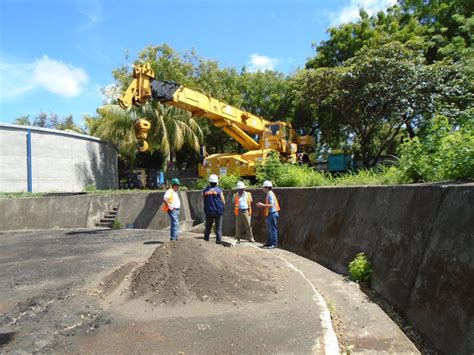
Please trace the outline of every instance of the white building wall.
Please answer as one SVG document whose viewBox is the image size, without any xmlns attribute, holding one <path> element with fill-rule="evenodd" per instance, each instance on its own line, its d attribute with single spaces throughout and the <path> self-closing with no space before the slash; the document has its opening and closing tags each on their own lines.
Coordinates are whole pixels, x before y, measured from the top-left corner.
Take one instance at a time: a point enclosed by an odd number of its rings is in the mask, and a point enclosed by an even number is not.
<svg viewBox="0 0 474 355">
<path fill-rule="evenodd" d="M 117 152 L 114 147 L 99 139 L 85 135 L 56 130 L 7 124 L 0 124 L 0 192 L 23 192 L 28 190 L 27 169 L 27 130 L 31 129 L 32 177 L 32 192 L 81 192 L 88 185 L 92 185 L 100 189 L 113 189 L 118 188 Z"/>
</svg>

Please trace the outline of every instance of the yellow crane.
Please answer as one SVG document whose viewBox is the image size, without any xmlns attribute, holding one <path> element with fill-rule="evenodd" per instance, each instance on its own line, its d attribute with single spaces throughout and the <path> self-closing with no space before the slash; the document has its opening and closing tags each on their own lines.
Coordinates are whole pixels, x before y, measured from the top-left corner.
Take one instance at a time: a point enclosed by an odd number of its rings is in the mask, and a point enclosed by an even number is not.
<svg viewBox="0 0 474 355">
<path fill-rule="evenodd" d="M 149 63 L 147 63 L 142 65 L 134 65 L 133 80 L 125 92 L 118 100 L 121 107 L 126 109 L 132 106 L 139 106 L 150 100 L 158 101 L 165 105 L 171 105 L 191 112 L 193 117 L 204 117 L 210 120 L 214 126 L 218 127 L 244 147 L 248 152 L 242 154 L 228 153 L 214 154 L 204 157 L 203 162 L 198 167 L 199 176 L 204 177 L 214 173 L 219 175 L 234 174 L 251 177 L 255 176 L 256 165 L 263 163 L 270 152 L 277 151 L 283 161 L 295 162 L 298 146 L 306 147 L 314 145 L 314 137 L 306 136 L 298 136 L 289 123 L 279 121 L 272 122 L 227 104 L 217 99 L 173 82 L 156 80 L 154 72 Z M 139 150 L 143 152 L 149 148 L 146 140 L 148 131 L 151 126 L 149 122 L 140 118 L 135 124 L 135 132 L 137 137 Z"/>
</svg>

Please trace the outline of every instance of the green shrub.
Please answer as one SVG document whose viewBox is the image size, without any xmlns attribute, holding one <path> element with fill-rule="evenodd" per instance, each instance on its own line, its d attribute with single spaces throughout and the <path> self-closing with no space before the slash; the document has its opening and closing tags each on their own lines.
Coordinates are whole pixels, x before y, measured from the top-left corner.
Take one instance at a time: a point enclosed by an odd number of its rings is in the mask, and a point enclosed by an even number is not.
<svg viewBox="0 0 474 355">
<path fill-rule="evenodd" d="M 379 165 L 372 169 L 362 169 L 355 172 L 349 172 L 342 174 L 336 176 L 332 178 L 332 185 L 340 185 L 344 186 L 357 185 L 379 185 L 398 184 L 403 183 L 403 175 L 398 168 L 394 166 L 390 167 L 386 167 L 381 165 Z"/>
<path fill-rule="evenodd" d="M 235 189 L 238 181 L 242 181 L 244 182 L 246 186 L 250 186 L 250 182 L 249 180 L 245 180 L 239 176 L 237 175 L 222 175 L 219 177 L 219 181 L 218 186 L 219 186 L 223 189 Z M 194 186 L 194 189 L 199 190 L 201 190 L 205 188 L 205 187 L 209 185 L 208 180 L 208 178 L 201 178 L 199 179 L 198 179 Z"/>
<path fill-rule="evenodd" d="M 431 161 L 428 153 L 420 141 L 418 137 L 414 137 L 413 139 L 404 141 L 400 148 L 399 168 L 405 178 L 408 182 L 416 182 L 429 181 L 434 179 L 434 162 L 435 158 Z"/>
<path fill-rule="evenodd" d="M 458 126 L 454 127 L 444 116 L 438 116 L 431 124 L 424 136 L 420 138 L 416 137 L 410 140 L 405 140 L 400 149 L 399 169 L 403 176 L 405 182 L 418 182 L 451 180 L 466 180 L 474 178 L 474 130 L 470 121 L 463 127 Z"/>
<path fill-rule="evenodd" d="M 277 178 L 282 175 L 283 164 L 280 160 L 279 154 L 275 152 L 271 152 L 267 157 L 264 163 L 257 166 L 256 169 L 256 178 L 257 182 L 261 183 L 266 180 L 269 180 L 276 183 Z"/>
<path fill-rule="evenodd" d="M 117 219 L 115 219 L 113 223 L 113 229 L 121 229 L 122 227 L 122 223 Z"/>
<path fill-rule="evenodd" d="M 203 190 L 208 184 L 207 178 L 199 178 L 196 182 L 194 186 L 194 189 L 197 190 Z"/>
<path fill-rule="evenodd" d="M 359 282 L 369 282 L 372 272 L 369 261 L 367 259 L 364 253 L 359 253 L 349 264 L 348 269 L 349 267 L 350 278 L 352 281 Z"/>
<path fill-rule="evenodd" d="M 84 188 L 84 192 L 92 193 L 97 192 L 97 189 L 95 184 L 86 184 L 86 186 Z"/>
<path fill-rule="evenodd" d="M 236 186 L 237 182 L 241 180 L 240 176 L 236 175 L 222 175 L 219 177 L 219 181 L 218 186 L 219 186 L 223 189 L 234 189 Z"/>
<path fill-rule="evenodd" d="M 275 177 L 274 181 L 276 186 L 292 187 L 315 186 L 325 185 L 327 183 L 326 178 L 324 173 L 321 173 L 307 166 L 303 165 L 302 166 L 290 164 L 284 164 L 280 169 L 279 175 Z"/>
</svg>

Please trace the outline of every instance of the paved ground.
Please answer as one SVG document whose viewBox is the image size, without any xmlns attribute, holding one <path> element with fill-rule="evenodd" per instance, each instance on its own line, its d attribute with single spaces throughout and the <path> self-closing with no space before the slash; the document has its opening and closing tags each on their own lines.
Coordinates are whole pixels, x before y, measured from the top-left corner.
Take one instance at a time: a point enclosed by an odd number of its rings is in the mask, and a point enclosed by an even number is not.
<svg viewBox="0 0 474 355">
<path fill-rule="evenodd" d="M 169 242 L 167 232 L 148 230 L 49 230 L 22 232 L 0 232 L 0 353 L 58 352 L 89 353 L 139 353 L 338 353 L 339 347 L 330 320 L 330 313 L 319 291 L 323 293 L 328 301 L 342 348 L 354 352 L 375 353 L 384 352 L 415 353 L 416 349 L 393 323 L 353 285 L 346 282 L 339 276 L 314 263 L 282 250 L 263 250 L 248 242 L 232 248 L 203 241 L 200 235 L 185 233 L 178 242 Z"/>
</svg>

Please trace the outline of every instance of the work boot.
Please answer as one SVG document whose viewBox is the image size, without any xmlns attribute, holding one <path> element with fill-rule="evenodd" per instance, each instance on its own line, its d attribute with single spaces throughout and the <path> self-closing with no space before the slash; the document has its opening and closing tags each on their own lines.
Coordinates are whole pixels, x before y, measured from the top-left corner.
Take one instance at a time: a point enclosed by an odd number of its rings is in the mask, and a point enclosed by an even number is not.
<svg viewBox="0 0 474 355">
<path fill-rule="evenodd" d="M 249 241 L 249 242 L 254 243 L 256 242 L 254 238 L 251 238 Z"/>
</svg>

